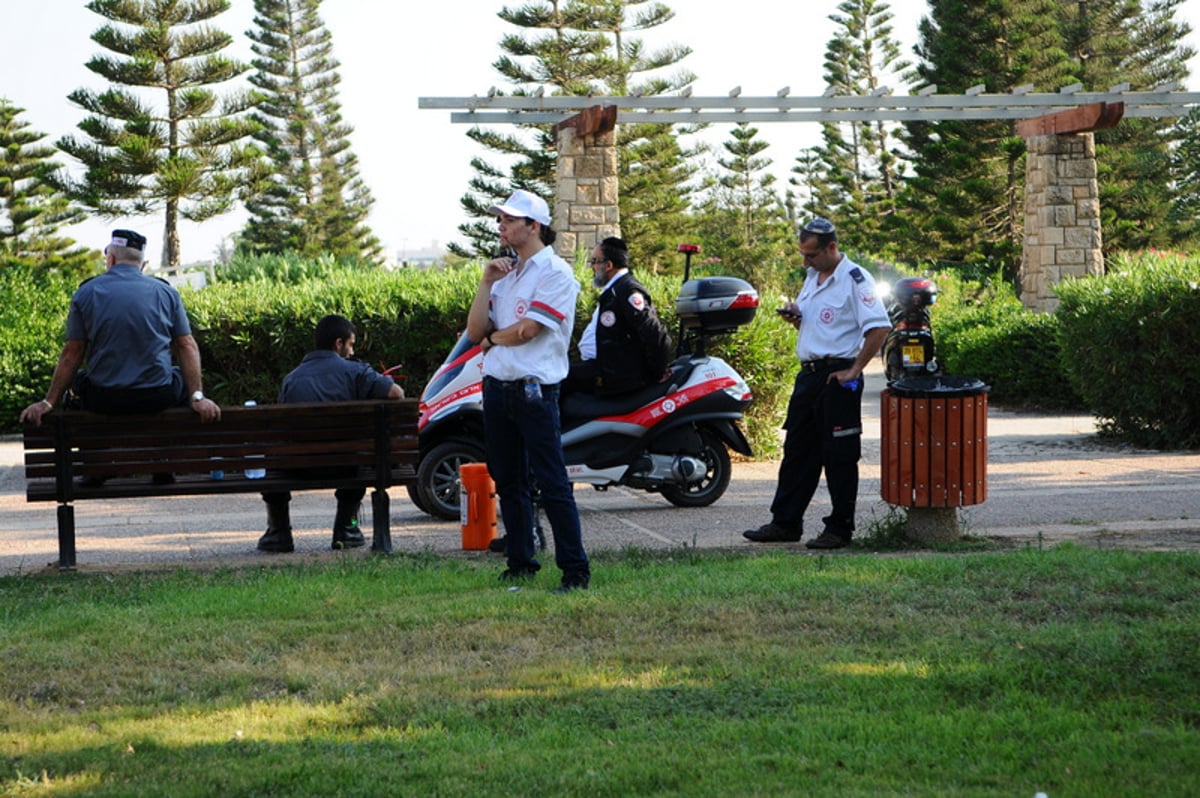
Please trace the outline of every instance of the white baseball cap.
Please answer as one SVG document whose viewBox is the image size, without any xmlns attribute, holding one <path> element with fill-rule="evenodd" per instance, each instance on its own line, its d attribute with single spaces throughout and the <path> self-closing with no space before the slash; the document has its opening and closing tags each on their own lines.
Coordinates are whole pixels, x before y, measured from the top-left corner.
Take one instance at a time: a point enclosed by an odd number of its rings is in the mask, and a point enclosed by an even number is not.
<svg viewBox="0 0 1200 798">
<path fill-rule="evenodd" d="M 528 218 L 547 226 L 552 222 L 547 202 L 531 192 L 518 189 L 512 193 L 503 205 L 494 205 L 489 208 L 489 212 L 495 215 L 503 214 L 515 217 Z"/>
</svg>

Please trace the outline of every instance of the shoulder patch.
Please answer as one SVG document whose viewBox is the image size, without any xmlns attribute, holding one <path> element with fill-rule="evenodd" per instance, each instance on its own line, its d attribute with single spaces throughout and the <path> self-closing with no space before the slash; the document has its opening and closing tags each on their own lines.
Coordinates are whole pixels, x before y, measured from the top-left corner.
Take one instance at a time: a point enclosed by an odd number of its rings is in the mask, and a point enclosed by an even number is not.
<svg viewBox="0 0 1200 798">
<path fill-rule="evenodd" d="M 638 291 L 635 291 L 630 294 L 628 300 L 631 306 L 637 311 L 643 311 L 646 307 L 646 301 L 644 296 Z"/>
<path fill-rule="evenodd" d="M 856 283 L 860 283 L 864 282 L 865 278 L 860 268 L 857 267 L 850 270 L 849 273 L 851 277 Z"/>
</svg>

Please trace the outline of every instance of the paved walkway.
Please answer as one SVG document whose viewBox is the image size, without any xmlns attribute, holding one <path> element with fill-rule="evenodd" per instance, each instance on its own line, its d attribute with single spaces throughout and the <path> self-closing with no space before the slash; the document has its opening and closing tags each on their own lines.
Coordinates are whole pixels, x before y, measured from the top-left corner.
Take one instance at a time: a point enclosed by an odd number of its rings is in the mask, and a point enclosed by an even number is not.
<svg viewBox="0 0 1200 798">
<path fill-rule="evenodd" d="M 988 499 L 982 504 L 958 510 L 966 533 L 1041 546 L 1072 539 L 1088 546 L 1200 550 L 1200 452 L 1160 453 L 1110 446 L 1098 440 L 1091 417 L 1016 413 L 992 407 L 988 419 Z M 291 555 L 264 555 L 253 549 L 266 521 L 263 503 L 254 495 L 79 502 L 76 506 L 80 570 L 140 565 L 260 563 L 368 555 L 366 549 L 335 553 L 328 549 L 334 503 L 332 491 L 297 493 L 292 510 L 298 553 Z M 767 521 L 777 462 L 735 462 L 733 480 L 725 496 L 708 509 L 676 509 L 659 496 L 620 488 L 600 493 L 585 485 L 576 489 L 587 546 L 593 551 L 631 547 L 696 547 L 762 550 L 764 545 L 745 542 L 740 531 Z M 57 536 L 53 503 L 26 503 L 20 442 L 0 440 L 0 576 L 38 571 L 57 559 Z M 409 503 L 403 489 L 392 494 L 392 535 L 396 551 L 491 559 L 499 567 L 500 558 L 481 552 L 462 552 L 459 524 L 431 519 Z M 889 512 L 879 493 L 879 391 L 885 383 L 877 369 L 868 370 L 864 448 L 858 519 L 860 531 Z M 809 510 L 806 529 L 820 531 L 820 517 L 830 510 L 823 485 Z M 805 554 L 804 544 L 765 544 Z"/>
</svg>

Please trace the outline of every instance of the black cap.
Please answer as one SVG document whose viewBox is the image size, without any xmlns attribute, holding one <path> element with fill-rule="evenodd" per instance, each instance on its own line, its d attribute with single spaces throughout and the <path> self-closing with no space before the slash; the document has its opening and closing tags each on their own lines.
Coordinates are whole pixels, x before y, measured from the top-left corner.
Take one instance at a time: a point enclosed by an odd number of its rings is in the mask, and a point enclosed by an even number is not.
<svg viewBox="0 0 1200 798">
<path fill-rule="evenodd" d="M 119 229 L 113 231 L 111 245 L 125 247 L 144 252 L 146 244 L 146 238 L 137 232 L 130 230 Z"/>
</svg>

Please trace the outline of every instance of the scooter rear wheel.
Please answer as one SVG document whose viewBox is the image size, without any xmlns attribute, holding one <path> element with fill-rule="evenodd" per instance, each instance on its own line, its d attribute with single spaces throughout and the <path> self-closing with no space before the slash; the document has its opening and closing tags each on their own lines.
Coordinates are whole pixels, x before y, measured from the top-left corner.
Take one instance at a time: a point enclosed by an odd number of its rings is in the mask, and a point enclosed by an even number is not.
<svg viewBox="0 0 1200 798">
<path fill-rule="evenodd" d="M 706 429 L 700 429 L 699 433 L 702 441 L 702 450 L 696 455 L 707 464 L 706 474 L 700 481 L 685 487 L 671 485 L 662 487 L 662 495 L 672 504 L 679 507 L 702 507 L 711 505 L 721 497 L 727 488 L 731 479 L 732 464 L 730 456 L 724 444 L 716 434 Z"/>
</svg>

